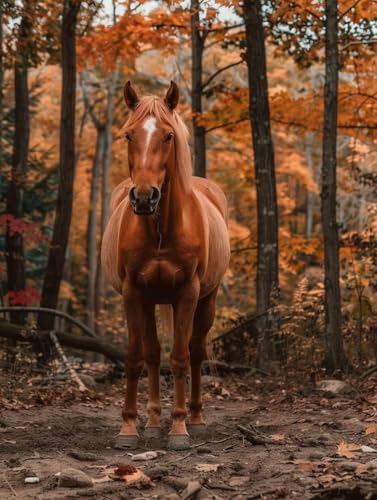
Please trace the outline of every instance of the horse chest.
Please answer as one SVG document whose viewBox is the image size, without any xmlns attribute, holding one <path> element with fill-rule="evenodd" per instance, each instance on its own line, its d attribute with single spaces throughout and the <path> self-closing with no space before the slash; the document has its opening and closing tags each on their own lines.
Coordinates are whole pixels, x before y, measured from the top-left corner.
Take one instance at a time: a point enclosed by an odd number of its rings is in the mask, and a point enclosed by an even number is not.
<svg viewBox="0 0 377 500">
<path fill-rule="evenodd" d="M 132 274 L 132 279 L 137 285 L 153 295 L 157 295 L 161 297 L 169 297 L 171 293 L 172 293 L 189 278 L 190 271 L 185 266 L 181 266 L 179 263 L 163 258 L 153 258 L 144 263 L 140 268 L 134 270 Z"/>
</svg>

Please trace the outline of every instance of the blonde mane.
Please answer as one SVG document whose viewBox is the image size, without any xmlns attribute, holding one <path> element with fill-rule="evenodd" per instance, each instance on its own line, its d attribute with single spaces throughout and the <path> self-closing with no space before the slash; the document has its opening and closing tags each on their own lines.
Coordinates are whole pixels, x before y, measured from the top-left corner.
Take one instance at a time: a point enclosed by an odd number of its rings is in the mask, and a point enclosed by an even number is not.
<svg viewBox="0 0 377 500">
<path fill-rule="evenodd" d="M 141 98 L 134 112 L 130 116 L 123 128 L 136 126 L 137 124 L 142 123 L 147 116 L 151 115 L 155 117 L 157 121 L 161 121 L 166 125 L 172 128 L 174 132 L 176 172 L 172 173 L 180 182 L 181 186 L 185 192 L 189 192 L 192 187 L 192 169 L 190 148 L 188 142 L 189 133 L 185 124 L 178 114 L 174 111 L 170 111 L 162 99 L 155 96 L 146 96 Z"/>
</svg>

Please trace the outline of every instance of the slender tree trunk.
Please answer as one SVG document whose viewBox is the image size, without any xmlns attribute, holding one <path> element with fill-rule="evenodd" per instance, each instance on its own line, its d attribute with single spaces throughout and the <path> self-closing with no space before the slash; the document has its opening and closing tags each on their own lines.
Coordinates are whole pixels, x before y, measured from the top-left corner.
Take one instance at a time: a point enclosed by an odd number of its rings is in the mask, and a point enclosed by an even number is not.
<svg viewBox="0 0 377 500">
<path fill-rule="evenodd" d="M 249 111 L 252 128 L 252 138 L 254 153 L 257 205 L 258 234 L 256 287 L 257 303 L 257 314 L 265 314 L 269 309 L 278 291 L 278 215 L 275 174 L 274 151 L 270 123 L 270 113 L 269 109 L 265 43 L 260 0 L 244 0 L 244 13 L 246 33 L 246 56 L 248 69 L 249 91 Z M 274 355 L 272 336 L 272 320 L 268 320 L 268 316 L 264 316 L 259 326 L 261 331 L 258 356 L 258 365 L 267 367 L 269 361 Z"/>
<path fill-rule="evenodd" d="M 118 60 L 116 68 L 113 73 L 109 82 L 107 94 L 107 105 L 104 148 L 102 172 L 102 200 L 101 223 L 101 238 L 105 230 L 109 217 L 110 187 L 110 171 L 112 155 L 112 143 L 113 139 L 112 134 L 113 116 L 114 98 L 117 84 L 119 77 L 120 65 Z M 97 262 L 97 269 L 95 287 L 95 315 L 97 319 L 104 306 L 104 300 L 105 290 L 103 274 L 99 255 Z"/>
<path fill-rule="evenodd" d="M 103 128 L 98 128 L 97 132 L 96 149 L 93 161 L 90 197 L 90 201 L 87 230 L 87 257 L 88 279 L 88 300 L 87 305 L 89 322 L 89 326 L 93 331 L 95 327 L 95 319 L 94 315 L 95 307 L 95 281 L 97 265 L 97 207 L 99 195 L 100 173 L 101 160 L 103 159 L 105 132 Z"/>
<path fill-rule="evenodd" d="M 200 0 L 191 0 L 191 30 L 192 52 L 192 109 L 193 117 L 192 121 L 194 144 L 194 175 L 202 177 L 206 177 L 206 154 L 205 127 L 198 125 L 198 117 L 202 112 L 202 66 L 204 46 L 204 39 L 200 32 Z"/>
<path fill-rule="evenodd" d="M 325 281 L 325 331 L 326 351 L 324 365 L 330 371 L 345 368 L 346 362 L 341 331 L 341 302 L 339 280 L 339 245 L 337 221 L 337 188 L 336 167 L 338 86 L 338 7 L 337 0 L 326 0 L 325 24 L 326 30 L 326 57 L 324 103 L 324 119 L 323 140 L 321 210 L 324 241 Z"/>
<path fill-rule="evenodd" d="M 72 210 L 73 190 L 75 163 L 75 112 L 76 90 L 76 30 L 77 18 L 80 6 L 80 2 L 76 0 L 64 0 L 61 38 L 62 44 L 62 87 L 59 172 L 60 176 L 58 195 L 53 233 L 43 285 L 41 304 L 42 307 L 56 308 L 58 299 L 59 289 L 63 274 L 65 255 L 68 241 Z M 48 330 L 53 328 L 53 320 L 49 315 L 39 317 L 39 328 Z"/>
<path fill-rule="evenodd" d="M 14 65 L 15 112 L 15 125 L 12 162 L 11 176 L 8 188 L 7 201 L 7 213 L 18 219 L 23 217 L 24 180 L 27 164 L 29 144 L 29 103 L 28 80 L 28 40 L 30 28 L 30 21 L 25 9 L 20 24 L 17 46 L 18 44 L 18 51 Z M 6 236 L 8 291 L 17 291 L 25 289 L 25 269 L 23 237 L 21 233 L 11 233 L 8 225 Z M 10 314 L 11 322 L 22 324 L 24 319 L 24 312 L 14 312 Z"/>
<path fill-rule="evenodd" d="M 3 118 L 4 114 L 3 109 L 3 93 L 4 75 L 3 52 L 3 17 L 4 9 L 3 0 L 0 0 L 0 167 L 3 166 Z"/>
<path fill-rule="evenodd" d="M 313 231 L 313 219 L 314 213 L 315 193 L 307 191 L 306 198 L 305 228 L 305 237 L 307 240 L 311 239 Z M 304 145 L 305 149 L 306 162 L 308 169 L 314 180 L 315 176 L 314 172 L 313 151 L 314 143 L 313 138 L 313 134 L 310 132 L 306 134 Z"/>
</svg>

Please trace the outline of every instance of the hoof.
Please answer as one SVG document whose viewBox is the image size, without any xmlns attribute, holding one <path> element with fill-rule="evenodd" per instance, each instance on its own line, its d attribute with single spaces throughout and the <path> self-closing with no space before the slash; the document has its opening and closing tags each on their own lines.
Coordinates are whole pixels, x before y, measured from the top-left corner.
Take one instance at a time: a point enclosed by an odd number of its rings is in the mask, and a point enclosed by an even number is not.
<svg viewBox="0 0 377 500">
<path fill-rule="evenodd" d="M 138 448 L 139 440 L 139 436 L 137 435 L 132 435 L 118 434 L 116 438 L 116 439 L 114 447 L 116 449 L 134 449 Z"/>
<path fill-rule="evenodd" d="M 175 434 L 168 436 L 168 441 L 167 445 L 168 449 L 173 450 L 185 450 L 190 448 L 190 439 L 189 435 L 183 434 L 181 435 Z"/>
<path fill-rule="evenodd" d="M 195 438 L 204 437 L 206 433 L 207 429 L 207 428 L 206 424 L 188 424 L 187 427 L 189 433 L 191 437 Z"/>
<path fill-rule="evenodd" d="M 145 440 L 159 440 L 160 438 L 161 432 L 161 428 L 159 427 L 146 427 L 144 431 L 144 436 Z"/>
</svg>

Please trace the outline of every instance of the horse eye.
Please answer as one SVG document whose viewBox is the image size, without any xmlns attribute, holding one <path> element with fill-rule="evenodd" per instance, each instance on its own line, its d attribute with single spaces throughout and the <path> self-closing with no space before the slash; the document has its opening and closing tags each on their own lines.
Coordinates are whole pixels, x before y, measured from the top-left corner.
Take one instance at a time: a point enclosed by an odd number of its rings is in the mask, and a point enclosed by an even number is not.
<svg viewBox="0 0 377 500">
<path fill-rule="evenodd" d="M 132 139 L 129 133 L 126 132 L 124 135 L 124 136 L 129 143 L 130 141 L 131 143 Z"/>
<path fill-rule="evenodd" d="M 173 133 L 171 132 L 169 133 L 165 136 L 164 142 L 166 143 L 169 143 L 173 137 Z"/>
</svg>

